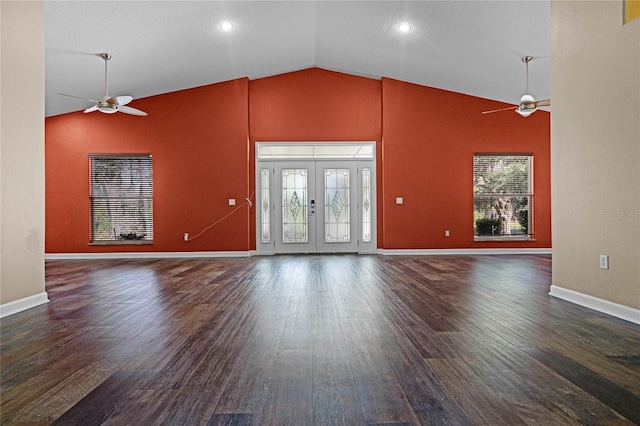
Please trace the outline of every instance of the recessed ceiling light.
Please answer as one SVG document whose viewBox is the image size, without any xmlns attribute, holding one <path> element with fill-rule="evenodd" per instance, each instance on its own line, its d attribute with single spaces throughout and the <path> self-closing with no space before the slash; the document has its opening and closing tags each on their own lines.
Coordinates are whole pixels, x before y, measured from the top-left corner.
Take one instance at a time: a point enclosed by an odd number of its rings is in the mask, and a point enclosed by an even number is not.
<svg viewBox="0 0 640 426">
<path fill-rule="evenodd" d="M 232 30 L 233 29 L 233 25 L 232 23 L 228 21 L 225 21 L 220 24 L 220 29 L 223 31 L 227 32 Z"/>
<path fill-rule="evenodd" d="M 409 23 L 403 22 L 404 23 L 400 23 L 397 27 L 398 31 L 403 32 L 401 33 L 406 33 L 410 31 L 412 27 L 411 26 Z"/>
</svg>

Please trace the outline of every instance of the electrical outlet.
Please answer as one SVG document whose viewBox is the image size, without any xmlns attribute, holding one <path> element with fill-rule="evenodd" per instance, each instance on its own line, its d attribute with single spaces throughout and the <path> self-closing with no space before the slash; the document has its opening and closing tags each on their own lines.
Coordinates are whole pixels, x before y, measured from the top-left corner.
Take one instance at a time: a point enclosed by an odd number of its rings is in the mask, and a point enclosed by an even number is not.
<svg viewBox="0 0 640 426">
<path fill-rule="evenodd" d="M 600 261 L 600 269 L 607 270 L 609 269 L 609 259 L 608 255 L 600 255 L 599 259 Z"/>
<path fill-rule="evenodd" d="M 236 204 L 236 200 L 234 199 L 229 199 L 228 201 L 228 205 L 231 206 L 235 206 Z"/>
<path fill-rule="evenodd" d="M 450 236 L 450 232 L 449 230 L 445 230 L 445 236 L 448 237 Z"/>
<path fill-rule="evenodd" d="M 403 197 L 396 197 L 396 204 L 401 205 L 399 204 L 403 204 Z"/>
<path fill-rule="evenodd" d="M 184 233 L 184 241 L 188 241 L 189 237 L 189 233 Z"/>
</svg>

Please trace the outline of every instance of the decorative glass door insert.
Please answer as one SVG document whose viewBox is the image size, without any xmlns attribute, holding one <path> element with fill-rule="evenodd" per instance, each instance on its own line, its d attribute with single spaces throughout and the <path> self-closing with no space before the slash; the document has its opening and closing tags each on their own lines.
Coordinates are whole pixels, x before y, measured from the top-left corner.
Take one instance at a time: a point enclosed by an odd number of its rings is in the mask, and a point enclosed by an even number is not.
<svg viewBox="0 0 640 426">
<path fill-rule="evenodd" d="M 308 169 L 286 168 L 281 169 L 282 177 L 282 244 L 295 243 L 307 243 L 309 240 L 309 233 L 308 208 L 307 202 L 308 198 Z"/>
<path fill-rule="evenodd" d="M 324 192 L 325 198 L 324 203 L 325 207 L 324 222 L 324 241 L 328 243 L 339 242 L 351 242 L 350 198 L 350 173 L 352 171 L 348 168 L 328 168 L 324 170 Z"/>
</svg>

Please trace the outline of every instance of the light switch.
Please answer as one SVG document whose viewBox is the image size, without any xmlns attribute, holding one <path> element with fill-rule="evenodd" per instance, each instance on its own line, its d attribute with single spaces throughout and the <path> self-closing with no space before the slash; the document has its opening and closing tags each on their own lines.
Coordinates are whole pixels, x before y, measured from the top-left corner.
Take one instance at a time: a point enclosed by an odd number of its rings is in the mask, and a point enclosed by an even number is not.
<svg viewBox="0 0 640 426">
<path fill-rule="evenodd" d="M 403 197 L 396 197 L 396 204 L 401 205 L 399 204 L 403 204 Z"/>
<path fill-rule="evenodd" d="M 600 261 L 600 269 L 608 270 L 609 268 L 609 256 L 607 255 L 600 255 L 599 259 Z"/>
</svg>

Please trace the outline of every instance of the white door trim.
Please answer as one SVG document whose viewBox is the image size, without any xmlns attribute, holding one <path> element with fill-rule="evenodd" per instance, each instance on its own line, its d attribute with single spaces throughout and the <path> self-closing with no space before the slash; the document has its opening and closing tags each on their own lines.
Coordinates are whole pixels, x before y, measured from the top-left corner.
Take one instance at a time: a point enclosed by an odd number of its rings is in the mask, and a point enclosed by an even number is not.
<svg viewBox="0 0 640 426">
<path fill-rule="evenodd" d="M 256 142 L 255 153 L 256 237 L 256 255 L 270 255 L 276 253 L 275 242 L 276 235 L 274 223 L 276 203 L 275 172 L 275 162 L 300 161 L 357 161 L 357 199 L 358 205 L 357 216 L 358 220 L 357 233 L 358 245 L 357 252 L 363 254 L 376 253 L 377 249 L 376 179 L 376 141 L 319 142 Z M 363 201 L 361 195 L 361 191 L 363 183 L 362 172 L 363 167 L 369 169 L 370 175 L 370 198 L 367 202 L 371 212 L 371 221 L 367 228 L 371 230 L 370 237 L 366 242 L 362 238 L 362 211 Z M 268 174 L 270 187 L 265 200 L 262 196 L 262 170 L 271 170 Z M 268 213 L 263 224 L 263 212 L 266 205 Z M 268 238 L 263 242 L 263 228 Z"/>
</svg>

